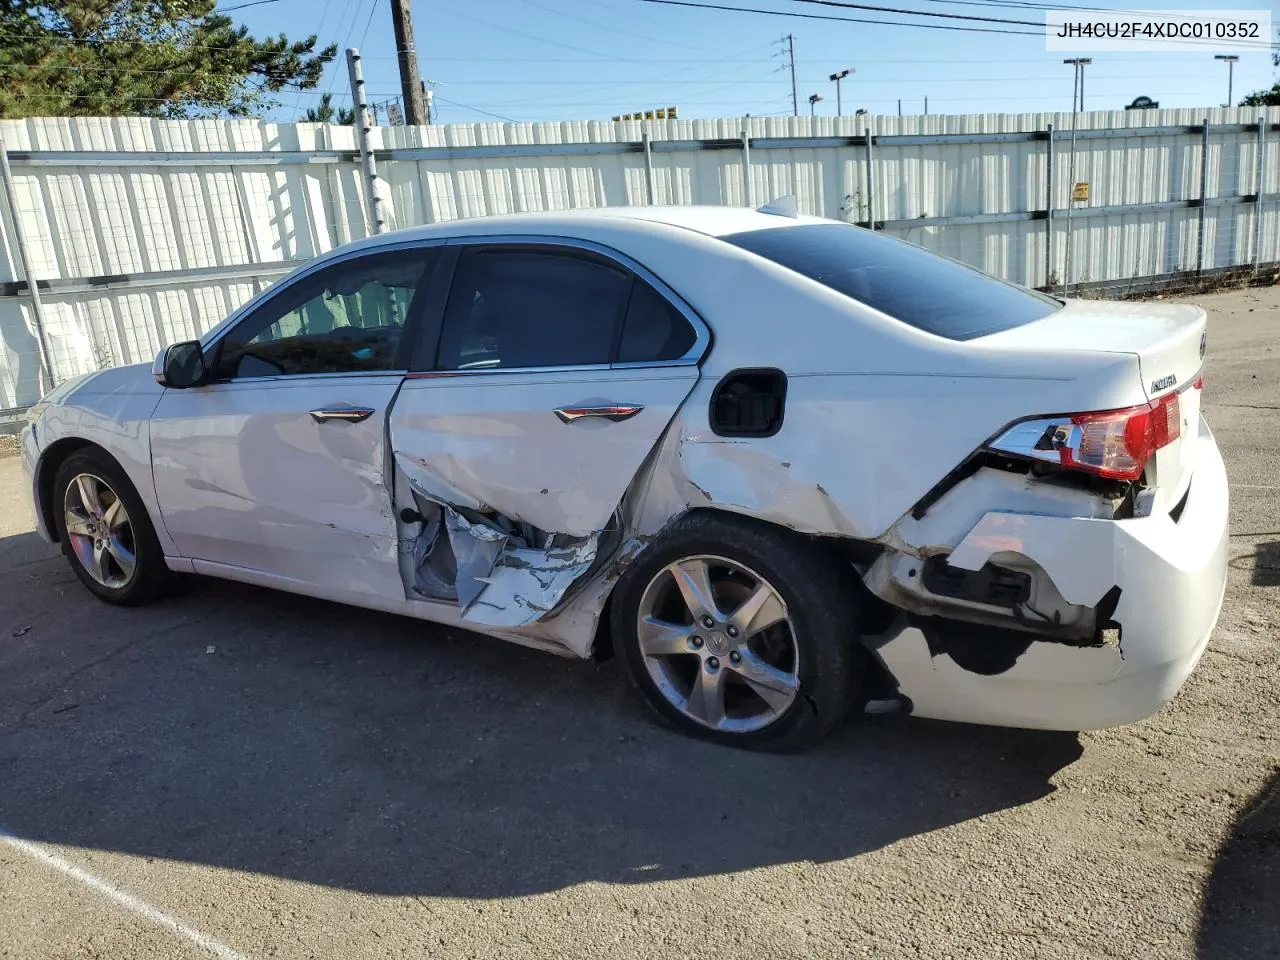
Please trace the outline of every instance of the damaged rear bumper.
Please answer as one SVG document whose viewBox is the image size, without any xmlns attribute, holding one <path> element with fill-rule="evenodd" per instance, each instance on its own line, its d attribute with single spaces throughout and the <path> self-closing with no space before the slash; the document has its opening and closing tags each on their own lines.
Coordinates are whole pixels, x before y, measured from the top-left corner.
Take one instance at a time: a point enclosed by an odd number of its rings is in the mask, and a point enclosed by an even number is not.
<svg viewBox="0 0 1280 960">
<path fill-rule="evenodd" d="M 978 570 L 994 553 L 1017 552 L 1037 562 L 1068 602 L 1091 605 L 1118 586 L 1121 595 L 1111 619 L 1120 625 L 1119 644 L 1074 645 L 1049 638 L 1034 640 L 1000 672 L 977 672 L 960 664 L 912 625 L 879 642 L 877 652 L 918 716 L 978 723 L 1043 729 L 1088 730 L 1130 723 L 1154 714 L 1175 694 L 1202 656 L 1220 611 L 1225 586 L 1228 539 L 1228 488 L 1224 464 L 1208 426 L 1200 421 L 1195 474 L 1181 512 L 1121 521 L 988 512 L 950 555 L 952 565 Z"/>
</svg>

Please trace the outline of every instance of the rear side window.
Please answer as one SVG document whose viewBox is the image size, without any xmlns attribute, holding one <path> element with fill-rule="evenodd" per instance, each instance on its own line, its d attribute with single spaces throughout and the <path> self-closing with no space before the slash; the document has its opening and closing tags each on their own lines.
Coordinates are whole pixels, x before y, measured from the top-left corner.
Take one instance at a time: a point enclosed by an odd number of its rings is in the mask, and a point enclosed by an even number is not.
<svg viewBox="0 0 1280 960">
<path fill-rule="evenodd" d="M 913 327 L 954 340 L 966 340 L 1033 322 L 1061 309 L 1062 304 L 1052 298 L 1000 280 L 952 260 L 935 255 L 918 246 L 851 225 L 831 223 L 771 228 L 723 236 L 725 241 L 777 263 Z"/>
<path fill-rule="evenodd" d="M 549 250 L 500 248 L 470 248 L 460 254 L 444 317 L 438 367 L 448 370 L 537 367 L 610 363 L 616 333 L 629 301 L 631 274 L 595 258 Z"/>
<path fill-rule="evenodd" d="M 637 277 L 633 284 L 617 357 L 618 362 L 627 363 L 653 362 L 680 359 L 692 348 L 696 340 L 696 332 L 687 319 L 664 297 L 645 281 Z"/>
</svg>

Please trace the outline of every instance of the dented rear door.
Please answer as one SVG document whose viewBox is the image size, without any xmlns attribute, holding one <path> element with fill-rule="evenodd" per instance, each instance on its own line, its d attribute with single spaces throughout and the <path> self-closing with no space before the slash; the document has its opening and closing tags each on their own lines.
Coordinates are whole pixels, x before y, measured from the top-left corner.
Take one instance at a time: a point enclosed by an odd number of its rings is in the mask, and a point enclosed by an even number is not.
<svg viewBox="0 0 1280 960">
<path fill-rule="evenodd" d="M 409 484 L 418 500 L 465 512 L 469 521 L 502 530 L 523 526 L 519 558 L 510 549 L 497 559 L 482 600 L 491 611 L 503 593 L 503 568 L 529 568 L 529 549 L 541 549 L 547 562 L 537 610 L 549 609 L 573 582 L 573 576 L 554 577 L 556 556 L 569 560 L 566 544 L 575 545 L 574 570 L 585 571 L 596 540 L 612 519 L 627 488 L 699 378 L 698 361 L 709 339 L 705 326 L 656 278 L 614 252 L 549 240 L 462 245 L 431 361 L 406 379 L 388 420 L 397 484 Z M 507 623 L 511 615 L 491 612 Z M 401 529 L 402 541 L 415 533 Z"/>
</svg>

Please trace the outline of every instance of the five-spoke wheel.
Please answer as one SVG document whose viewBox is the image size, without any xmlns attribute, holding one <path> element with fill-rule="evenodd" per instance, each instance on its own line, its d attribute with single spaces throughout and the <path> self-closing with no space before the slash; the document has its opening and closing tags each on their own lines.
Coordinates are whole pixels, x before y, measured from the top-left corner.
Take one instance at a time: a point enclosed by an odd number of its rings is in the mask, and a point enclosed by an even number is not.
<svg viewBox="0 0 1280 960">
<path fill-rule="evenodd" d="M 80 473 L 66 487 L 64 498 L 65 527 L 74 555 L 92 579 L 106 588 L 118 589 L 126 586 L 136 570 L 136 552 L 133 528 L 127 511 L 119 496 L 106 480 L 88 473 Z"/>
<path fill-rule="evenodd" d="M 636 628 L 641 652 L 650 675 L 671 704 L 697 722 L 717 730 L 747 732 L 765 727 L 790 709 L 799 691 L 799 653 L 785 603 L 770 582 L 743 564 L 725 557 L 693 556 L 666 565 L 650 581 L 641 602 Z"/>
<path fill-rule="evenodd" d="M 172 579 L 146 508 L 127 475 L 111 457 L 95 447 L 86 447 L 71 454 L 58 468 L 53 483 L 56 529 L 64 552 L 79 580 L 95 594 L 110 603 L 129 605 L 145 603 L 161 594 Z"/>
<path fill-rule="evenodd" d="M 758 521 L 699 510 L 674 523 L 626 569 L 613 595 L 610 624 L 612 636 L 640 693 L 659 714 L 686 731 L 710 739 L 758 749 L 791 750 L 813 743 L 839 722 L 857 695 L 864 655 L 858 644 L 857 572 L 821 544 Z"/>
</svg>

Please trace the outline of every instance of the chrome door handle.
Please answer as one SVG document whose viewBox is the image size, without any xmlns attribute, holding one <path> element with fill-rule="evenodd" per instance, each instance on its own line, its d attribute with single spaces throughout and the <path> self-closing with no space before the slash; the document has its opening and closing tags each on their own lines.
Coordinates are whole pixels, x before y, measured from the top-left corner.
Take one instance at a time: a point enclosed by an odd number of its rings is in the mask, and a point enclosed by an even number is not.
<svg viewBox="0 0 1280 960">
<path fill-rule="evenodd" d="M 626 420 L 636 415 L 645 408 L 640 405 L 618 404 L 609 404 L 597 406 L 565 407 L 554 410 L 555 415 L 564 423 L 568 424 L 581 419 L 590 418 L 606 419 L 612 422 L 618 422 Z"/>
<path fill-rule="evenodd" d="M 365 407 L 343 406 L 339 407 L 329 407 L 310 411 L 310 416 L 318 423 L 325 423 L 331 421 L 360 422 L 366 420 L 376 412 L 374 409 Z"/>
</svg>

